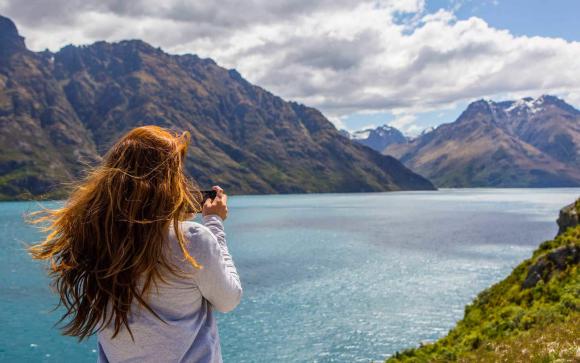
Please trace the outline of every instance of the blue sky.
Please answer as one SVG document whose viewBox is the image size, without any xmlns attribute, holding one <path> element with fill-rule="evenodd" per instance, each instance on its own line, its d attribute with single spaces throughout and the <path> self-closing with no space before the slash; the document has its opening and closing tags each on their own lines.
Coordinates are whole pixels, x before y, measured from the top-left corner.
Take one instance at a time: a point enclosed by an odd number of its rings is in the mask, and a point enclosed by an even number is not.
<svg viewBox="0 0 580 363">
<path fill-rule="evenodd" d="M 507 29 L 511 33 L 518 36 L 533 36 L 563 38 L 569 41 L 580 41 L 580 0 L 558 0 L 554 1 L 528 0 L 497 0 L 493 1 L 471 0 L 460 1 L 454 0 L 427 0 L 426 7 L 429 12 L 435 12 L 440 9 L 453 10 L 458 19 L 467 19 L 471 17 L 479 17 L 486 21 L 490 26 L 500 29 Z M 468 105 L 468 101 L 459 101 L 455 107 L 429 112 L 415 114 L 415 123 L 420 129 L 454 121 Z M 356 130 L 392 122 L 396 117 L 390 111 L 371 114 L 361 113 L 354 113 L 345 117 L 343 122 L 347 129 Z M 580 104 L 572 103 L 575 107 L 580 108 Z M 498 94 L 500 98 L 510 96 Z M 538 97 L 539 94 L 531 95 Z"/>
<path fill-rule="evenodd" d="M 554 93 L 576 107 L 580 106 L 580 31 L 577 18 L 580 13 L 580 0 L 310 0 L 257 0 L 247 1 L 225 0 L 163 0 L 64 0 L 40 1 L 0 0 L 0 14 L 13 18 L 31 50 L 57 50 L 68 44 L 87 44 L 100 40 L 141 39 L 170 53 L 191 53 L 214 59 L 221 66 L 238 70 L 247 80 L 284 98 L 318 108 L 338 128 L 353 130 L 389 123 L 411 136 L 428 127 L 455 120 L 468 103 L 481 98 L 504 100 Z"/>
<path fill-rule="evenodd" d="M 480 17 L 493 27 L 503 29 L 509 29 L 511 33 L 516 35 L 558 37 L 573 41 L 580 41 L 580 29 L 579 25 L 580 9 L 580 1 L 574 0 L 529 0 L 465 1 L 460 2 L 444 0 L 427 1 L 427 7 L 432 11 L 444 7 L 452 7 L 456 4 L 460 4 L 456 14 L 459 18 L 464 19 L 473 16 Z"/>
</svg>

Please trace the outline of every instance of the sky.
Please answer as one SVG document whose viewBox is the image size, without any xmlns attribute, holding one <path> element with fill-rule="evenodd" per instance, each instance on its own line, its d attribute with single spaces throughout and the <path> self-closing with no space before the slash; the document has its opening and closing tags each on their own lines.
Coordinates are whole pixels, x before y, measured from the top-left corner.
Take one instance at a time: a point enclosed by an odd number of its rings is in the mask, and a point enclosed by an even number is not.
<svg viewBox="0 0 580 363">
<path fill-rule="evenodd" d="M 479 99 L 505 100 L 545 94 L 557 95 L 576 107 L 580 107 L 580 28 L 578 24 L 580 0 L 568 0 L 312 0 L 197 0 L 137 0 L 133 1 L 93 0 L 0 0 L 0 14 L 13 19 L 30 49 L 55 51 L 68 44 L 89 44 L 98 40 L 117 41 L 125 39 L 141 39 L 170 53 L 191 53 L 211 58 L 225 68 L 235 68 L 248 80 L 284 98 L 318 108 L 339 128 L 354 130 L 390 123 L 412 137 L 426 128 L 454 121 L 470 102 Z"/>
</svg>

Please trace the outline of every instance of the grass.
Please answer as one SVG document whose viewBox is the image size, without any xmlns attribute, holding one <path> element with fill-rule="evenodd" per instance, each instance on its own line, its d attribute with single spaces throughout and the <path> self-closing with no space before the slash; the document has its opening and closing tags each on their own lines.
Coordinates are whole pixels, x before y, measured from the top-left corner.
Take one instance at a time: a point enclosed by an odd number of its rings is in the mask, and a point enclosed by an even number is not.
<svg viewBox="0 0 580 363">
<path fill-rule="evenodd" d="M 562 362 L 574 362 L 580 360 L 580 335 L 578 329 L 580 325 L 580 317 L 577 315 L 573 315 L 566 321 L 541 327 L 532 328 L 516 336 L 505 339 L 503 341 L 491 342 L 483 345 L 474 351 L 464 355 L 459 361 L 464 362 L 506 362 L 537 363 L 561 361 Z"/>
</svg>

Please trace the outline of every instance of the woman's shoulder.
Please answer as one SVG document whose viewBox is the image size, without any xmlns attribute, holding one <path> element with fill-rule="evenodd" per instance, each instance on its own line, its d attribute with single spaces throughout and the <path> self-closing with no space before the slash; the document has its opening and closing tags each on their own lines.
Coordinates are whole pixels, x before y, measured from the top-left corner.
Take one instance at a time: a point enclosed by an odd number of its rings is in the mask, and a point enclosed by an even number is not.
<svg viewBox="0 0 580 363">
<path fill-rule="evenodd" d="M 184 233 L 188 232 L 193 234 L 195 233 L 199 233 L 200 230 L 206 229 L 206 227 L 202 224 L 192 219 L 187 219 L 189 220 L 184 220 L 179 222 L 179 226 Z"/>
<path fill-rule="evenodd" d="M 217 243 L 217 240 L 209 228 L 200 223 L 193 220 L 188 220 L 184 221 L 180 221 L 179 228 L 185 239 L 188 242 L 190 250 L 192 248 L 197 249 L 202 248 L 213 247 L 213 245 Z M 172 231 L 172 235 L 175 235 L 175 231 Z"/>
</svg>

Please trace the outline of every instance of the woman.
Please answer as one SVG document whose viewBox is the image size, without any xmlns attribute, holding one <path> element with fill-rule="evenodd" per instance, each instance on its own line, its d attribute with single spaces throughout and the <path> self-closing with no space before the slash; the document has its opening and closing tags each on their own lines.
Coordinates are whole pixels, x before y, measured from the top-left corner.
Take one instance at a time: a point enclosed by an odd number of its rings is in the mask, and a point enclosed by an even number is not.
<svg viewBox="0 0 580 363">
<path fill-rule="evenodd" d="M 214 187 L 218 196 L 200 205 L 200 193 L 194 189 L 184 174 L 184 161 L 189 142 L 189 132 L 178 135 L 157 126 L 145 126 L 134 129 L 121 138 L 108 152 L 99 166 L 95 168 L 73 192 L 62 208 L 37 212 L 33 216 L 32 223 L 48 222 L 43 229 L 47 234 L 45 241 L 30 248 L 32 258 L 50 261 L 50 276 L 65 309 L 63 333 L 83 339 L 98 332 L 99 362 L 221 362 L 220 342 L 213 309 L 224 312 L 234 309 L 240 301 L 242 290 L 239 278 L 226 244 L 223 222 L 227 216 L 227 196 L 221 188 Z M 187 219 L 201 209 L 203 225 Z"/>
</svg>

